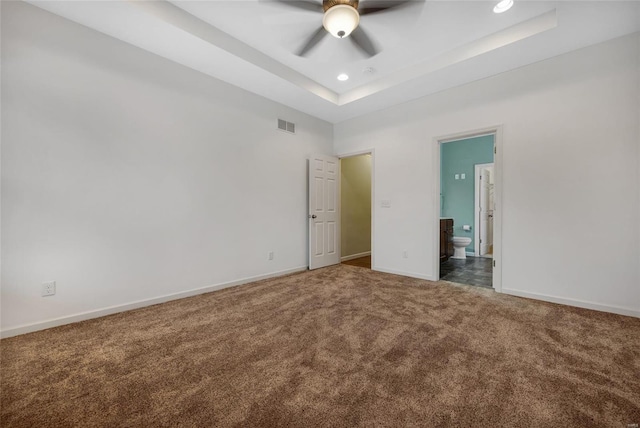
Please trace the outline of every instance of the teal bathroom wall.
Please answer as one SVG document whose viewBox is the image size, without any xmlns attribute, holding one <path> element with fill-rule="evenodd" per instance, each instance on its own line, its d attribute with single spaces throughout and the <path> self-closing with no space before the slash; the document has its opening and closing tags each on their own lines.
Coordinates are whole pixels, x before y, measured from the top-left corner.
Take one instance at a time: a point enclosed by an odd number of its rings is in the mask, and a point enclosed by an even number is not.
<svg viewBox="0 0 640 428">
<path fill-rule="evenodd" d="M 474 227 L 474 196 L 475 188 L 474 177 L 476 164 L 490 163 L 494 162 L 494 135 L 487 135 L 441 144 L 441 217 L 452 217 L 454 221 L 454 236 L 463 236 L 472 238 L 472 243 L 467 247 L 467 251 L 471 252 L 475 251 Z M 463 231 L 462 226 L 466 224 L 471 226 L 471 231 Z M 465 174 L 465 179 L 455 179 L 455 174 Z"/>
</svg>

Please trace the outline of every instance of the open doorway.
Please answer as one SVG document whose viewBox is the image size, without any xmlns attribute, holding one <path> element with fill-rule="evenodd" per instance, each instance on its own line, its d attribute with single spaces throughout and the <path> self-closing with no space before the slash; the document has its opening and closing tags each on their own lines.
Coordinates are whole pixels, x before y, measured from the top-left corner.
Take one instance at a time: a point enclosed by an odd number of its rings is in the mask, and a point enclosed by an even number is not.
<svg viewBox="0 0 640 428">
<path fill-rule="evenodd" d="M 341 263 L 371 269 L 372 264 L 372 153 L 365 153 L 352 156 L 340 158 L 340 169 L 341 173 L 340 188 L 341 220 Z"/>
<path fill-rule="evenodd" d="M 440 247 L 439 279 L 452 282 L 483 287 L 493 287 L 493 224 L 494 210 L 492 197 L 494 187 L 493 183 L 495 143 L 495 132 L 466 136 L 439 141 L 440 165 L 440 222 L 441 228 Z"/>
</svg>

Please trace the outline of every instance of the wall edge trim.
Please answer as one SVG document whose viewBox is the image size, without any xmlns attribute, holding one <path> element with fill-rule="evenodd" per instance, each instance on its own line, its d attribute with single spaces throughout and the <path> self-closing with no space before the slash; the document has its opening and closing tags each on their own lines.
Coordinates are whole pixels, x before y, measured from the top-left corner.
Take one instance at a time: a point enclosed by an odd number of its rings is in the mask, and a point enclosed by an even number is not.
<svg viewBox="0 0 640 428">
<path fill-rule="evenodd" d="M 616 314 L 640 318 L 640 310 L 612 305 L 607 305 L 599 303 L 549 295 L 518 290 L 506 288 L 502 288 L 502 293 L 518 297 L 526 298 L 559 304 L 587 309 Z"/>
<path fill-rule="evenodd" d="M 2 330 L 0 330 L 0 338 L 6 338 L 38 331 L 69 324 L 114 314 L 180 299 L 190 297 L 262 280 L 305 271 L 308 269 L 308 266 L 301 266 L 293 268 L 269 273 L 216 284 L 203 287 L 136 301 L 78 313 L 71 315 L 28 324 L 21 325 Z"/>
<path fill-rule="evenodd" d="M 366 251 L 368 252 L 364 252 L 346 256 L 341 257 L 341 261 L 346 261 L 363 257 L 372 255 L 371 254 L 371 251 Z"/>
<path fill-rule="evenodd" d="M 403 276 L 426 280 L 431 281 L 438 281 L 438 279 L 434 279 L 434 277 L 430 275 L 420 274 L 420 273 L 400 271 L 383 267 L 373 266 L 371 270 L 387 273 Z"/>
</svg>

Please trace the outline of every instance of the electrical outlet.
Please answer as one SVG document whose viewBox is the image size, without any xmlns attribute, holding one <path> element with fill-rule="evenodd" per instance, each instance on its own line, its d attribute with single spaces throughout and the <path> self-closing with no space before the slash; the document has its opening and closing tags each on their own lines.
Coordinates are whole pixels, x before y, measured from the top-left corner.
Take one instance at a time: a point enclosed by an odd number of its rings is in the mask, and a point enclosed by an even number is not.
<svg viewBox="0 0 640 428">
<path fill-rule="evenodd" d="M 56 285 L 55 281 L 50 281 L 42 283 L 42 295 L 43 297 L 48 296 L 55 295 L 56 291 Z"/>
<path fill-rule="evenodd" d="M 274 252 L 272 251 L 268 253 L 268 260 L 274 260 Z"/>
<path fill-rule="evenodd" d="M 409 251 L 405 250 L 403 252 L 403 258 L 408 258 L 408 252 Z"/>
</svg>

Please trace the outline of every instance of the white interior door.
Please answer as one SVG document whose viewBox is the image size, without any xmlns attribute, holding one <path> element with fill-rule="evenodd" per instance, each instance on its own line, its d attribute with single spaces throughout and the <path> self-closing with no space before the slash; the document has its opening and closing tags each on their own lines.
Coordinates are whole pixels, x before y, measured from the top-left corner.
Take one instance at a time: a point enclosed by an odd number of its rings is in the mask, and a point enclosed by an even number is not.
<svg viewBox="0 0 640 428">
<path fill-rule="evenodd" d="M 309 166 L 309 269 L 315 269 L 340 263 L 340 219 L 338 194 L 339 184 L 338 158 L 321 155 L 310 157 Z"/>
<path fill-rule="evenodd" d="M 480 171 L 480 186 L 479 209 L 479 219 L 480 255 L 486 255 L 489 251 L 491 243 L 491 238 L 489 234 L 491 228 L 490 221 L 491 223 L 492 208 L 490 204 L 490 172 L 487 168 Z"/>
</svg>

